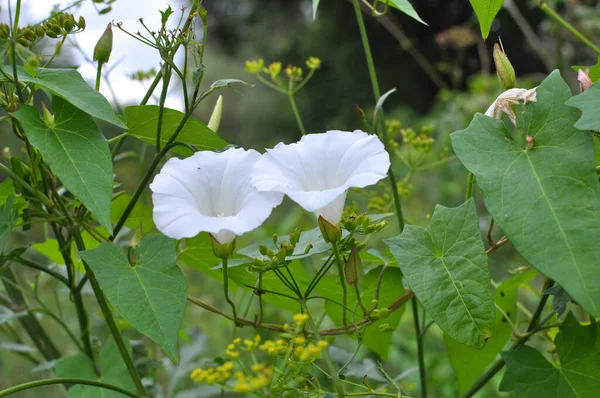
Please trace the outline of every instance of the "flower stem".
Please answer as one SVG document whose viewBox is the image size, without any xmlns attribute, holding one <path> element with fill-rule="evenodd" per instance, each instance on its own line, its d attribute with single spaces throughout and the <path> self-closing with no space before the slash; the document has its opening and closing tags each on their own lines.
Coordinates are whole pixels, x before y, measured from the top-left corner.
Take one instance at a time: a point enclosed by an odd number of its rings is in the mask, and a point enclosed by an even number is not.
<svg viewBox="0 0 600 398">
<path fill-rule="evenodd" d="M 292 92 L 288 92 L 288 96 L 292 110 L 299 128 L 302 136 L 306 135 L 306 132 L 301 118 L 294 98 L 294 94 Z"/>
<path fill-rule="evenodd" d="M 11 61 L 13 72 L 13 76 L 15 88 L 18 97 L 21 103 L 24 103 L 24 99 L 18 79 L 17 70 L 16 40 L 18 25 L 20 17 L 21 5 L 21 0 L 17 0 L 16 5 L 14 21 L 11 25 L 11 38 L 10 42 L 11 48 Z M 9 15 L 12 20 L 12 14 L 10 10 L 10 1 L 9 3 Z"/>
<path fill-rule="evenodd" d="M 233 317 L 234 322 L 236 326 L 239 325 L 236 310 L 235 305 L 229 296 L 228 279 L 228 259 L 223 257 L 222 264 L 224 283 L 224 293 L 226 301 L 228 302 L 232 309 Z"/>
<path fill-rule="evenodd" d="M 427 397 L 425 365 L 424 360 L 423 340 L 423 336 L 419 322 L 418 307 L 418 302 L 414 296 L 411 301 L 412 303 L 412 308 L 414 325 L 417 342 L 418 361 L 419 367 L 420 376 L 421 396 L 423 398 Z"/>
<path fill-rule="evenodd" d="M 468 171 L 467 182 L 465 201 L 469 200 L 472 197 L 473 193 L 473 187 L 475 179 L 474 175 L 472 172 Z"/>
<path fill-rule="evenodd" d="M 333 241 L 332 246 L 338 270 L 340 284 L 342 288 L 343 292 L 343 325 L 346 326 L 347 324 L 347 309 L 346 311 L 347 303 L 347 290 L 346 281 L 344 275 L 344 265 L 341 258 L 337 244 Z"/>
<path fill-rule="evenodd" d="M 115 391 L 130 397 L 137 398 L 139 396 L 120 387 L 96 381 L 90 380 L 71 378 L 54 378 L 52 379 L 46 379 L 29 382 L 8 388 L 0 391 L 0 397 L 4 397 L 22 391 L 42 386 L 58 384 L 71 384 L 88 385 Z"/>
<path fill-rule="evenodd" d="M 592 50 L 598 55 L 600 55 L 600 48 L 594 44 L 589 40 L 580 32 L 573 26 L 559 15 L 548 5 L 546 1 L 537 0 L 539 8 L 551 18 L 553 19 L 568 31 L 576 38 Z"/>
<path fill-rule="evenodd" d="M 363 316 L 366 317 L 368 313 L 368 311 L 363 303 L 358 285 L 358 281 L 355 281 L 353 284 L 358 303 L 361 308 L 363 312 Z"/>
<path fill-rule="evenodd" d="M 322 352 L 323 357 L 328 367 L 336 389 L 337 391 L 338 397 L 344 398 L 345 394 L 338 372 L 335 367 L 329 353 L 328 349 L 324 349 Z M 314 322 L 309 312 L 305 301 L 301 299 L 300 303 L 303 311 L 309 316 L 308 323 L 317 339 L 321 341 L 321 339 L 317 325 Z"/>
<path fill-rule="evenodd" d="M 102 76 L 102 71 L 103 63 L 98 61 L 96 78 L 95 85 L 95 89 L 96 91 L 100 91 L 100 87 Z"/>
</svg>

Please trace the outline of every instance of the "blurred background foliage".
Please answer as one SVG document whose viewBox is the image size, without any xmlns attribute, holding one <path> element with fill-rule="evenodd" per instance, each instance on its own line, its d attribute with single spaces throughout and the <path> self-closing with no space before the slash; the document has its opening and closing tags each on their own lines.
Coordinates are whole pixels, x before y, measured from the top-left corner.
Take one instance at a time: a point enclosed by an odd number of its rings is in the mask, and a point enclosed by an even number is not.
<svg viewBox="0 0 600 398">
<path fill-rule="evenodd" d="M 429 152 L 416 154 L 431 168 L 413 173 L 401 188 L 405 218 L 411 223 L 426 226 L 436 204 L 455 206 L 463 202 L 467 171 L 454 159 L 448 136 L 452 132 L 466 127 L 476 112 L 484 112 L 501 90 L 493 65 L 491 49 L 499 36 L 518 76 L 518 87 L 530 88 L 538 84 L 551 70 L 558 69 L 577 91 L 576 76 L 570 65 L 594 65 L 593 53 L 574 40 L 556 24 L 545 18 L 534 0 L 507 0 L 494 23 L 488 41 L 482 41 L 475 15 L 466 0 L 421 0 L 411 2 L 429 27 L 391 9 L 385 16 L 365 18 L 382 92 L 397 88 L 385 103 L 386 118 L 397 130 L 397 142 L 405 160 L 417 152 L 402 145 L 401 129 L 411 128 L 418 133 L 424 129 L 435 140 Z M 353 9 L 347 0 L 322 0 L 315 22 L 312 18 L 311 0 L 208 0 L 203 3 L 209 13 L 209 39 L 205 59 L 207 84 L 221 78 L 239 78 L 257 85 L 221 91 L 224 98 L 224 111 L 219 134 L 231 144 L 262 150 L 281 141 L 292 142 L 301 136 L 286 98 L 259 83 L 244 70 L 244 61 L 263 57 L 267 64 L 276 61 L 305 67 L 304 61 L 313 55 L 321 60 L 321 66 L 309 84 L 295 96 L 308 133 L 365 128 L 357 112 L 357 105 L 368 115 L 373 114 L 374 100 Z M 233 336 L 232 323 L 189 305 L 181 344 L 182 364 L 178 367 L 168 363 L 152 344 L 133 344 L 138 366 L 148 374 L 157 374 L 160 386 L 155 386 L 156 396 L 208 397 L 220 390 L 191 383 L 188 372 L 210 359 L 221 355 Z M 406 313 L 393 336 L 386 369 L 410 395 L 418 386 L 416 347 L 411 317 Z M 441 331 L 433 325 L 424 340 L 430 397 L 457 397 L 456 381 L 446 354 Z M 312 217 L 286 201 L 261 229 L 240 239 L 238 248 L 277 233 L 281 235 L 291 233 L 297 225 L 309 230 L 317 225 Z M 39 373 L 48 372 L 48 367 L 33 367 L 26 358 L 28 342 L 24 339 L 20 347 L 0 346 L 0 388 L 29 380 Z M 594 38 L 600 33 L 600 7 L 595 0 L 552 0 L 551 4 L 586 36 Z M 152 155 L 141 143 L 130 139 L 125 146 L 126 154 L 114 165 L 118 181 L 124 190 L 133 192 Z M 221 286 L 189 267 L 185 267 L 190 294 L 219 306 L 223 305 Z M 489 258 L 493 278 L 499 282 L 525 263 L 508 244 Z M 375 371 L 377 356 L 363 347 L 345 376 L 361 380 L 365 373 L 375 384 L 382 377 Z M 64 310 L 68 326 L 74 327 L 77 319 L 60 302 L 67 299 L 53 282 L 43 279 L 39 296 L 57 298 L 45 304 L 54 311 Z M 6 124 L 0 125 L 1 161 L 6 162 L 8 153 L 19 157 L 19 145 Z M 359 211 L 364 213 L 373 197 L 386 199 L 380 188 L 350 193 L 348 203 L 355 203 Z M 91 324 L 98 344 L 109 336 L 91 294 L 87 296 L 92 315 Z M 355 340 L 339 336 L 332 356 L 343 363 L 356 348 Z M 49 327 L 63 353 L 74 351 L 61 328 L 46 318 L 41 321 Z M 76 67 L 79 62 L 74 49 L 64 49 L 54 67 Z M 204 122 L 208 121 L 217 96 L 203 103 L 195 116 Z M 269 307 L 266 317 L 285 322 L 292 314 Z M 479 198 L 482 236 L 487 232 L 490 220 Z M 498 376 L 478 397 L 497 397 Z M 399 234 L 392 220 L 379 236 L 383 238 Z M 525 292 L 520 299 L 527 308 L 536 298 L 534 292 Z M 237 290 L 237 303 L 247 303 L 252 294 Z M 47 388 L 44 396 L 64 396 L 61 388 Z M 108 138 L 119 134 L 109 125 L 100 125 Z M 396 170 L 402 178 L 411 170 L 399 161 Z M 21 279 L 32 283 L 34 274 L 22 269 Z M 44 241 L 47 231 L 37 227 L 37 243 Z M 236 333 L 251 337 L 255 331 L 245 328 Z M 37 398 L 40 390 L 15 396 Z M 130 330 L 129 337 L 137 340 L 141 336 Z M 144 72 L 161 65 L 143 65 Z M 115 47 L 122 32 L 115 31 Z M 28 300 L 37 300 L 30 288 Z M 39 46 L 55 45 L 45 39 Z M 184 4 L 171 0 L 174 9 Z M 493 230 L 497 241 L 502 232 Z M 381 242 L 368 242 L 381 249 Z M 51 261 L 34 254 L 39 261 Z M 143 200 L 151 205 L 149 194 Z"/>
</svg>

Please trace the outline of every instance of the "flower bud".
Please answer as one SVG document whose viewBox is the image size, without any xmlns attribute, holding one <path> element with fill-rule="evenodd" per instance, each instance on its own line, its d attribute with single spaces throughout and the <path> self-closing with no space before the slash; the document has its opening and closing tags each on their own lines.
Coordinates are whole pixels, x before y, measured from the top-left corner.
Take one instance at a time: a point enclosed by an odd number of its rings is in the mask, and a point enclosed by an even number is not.
<svg viewBox="0 0 600 398">
<path fill-rule="evenodd" d="M 510 62 L 508 58 L 498 43 L 495 43 L 493 51 L 493 56 L 496 68 L 497 74 L 504 89 L 507 90 L 516 87 L 516 78 L 514 69 Z"/>
<path fill-rule="evenodd" d="M 259 244 L 258 248 L 261 255 L 265 256 L 267 253 L 267 247 L 263 244 Z"/>
<path fill-rule="evenodd" d="M 588 90 L 592 84 L 593 83 L 589 76 L 590 70 L 591 69 L 587 67 L 585 71 L 581 69 L 578 70 L 578 75 L 577 80 L 578 80 L 580 84 L 580 88 L 582 92 Z"/>
<path fill-rule="evenodd" d="M 353 285 L 359 281 L 362 275 L 362 262 L 359 253 L 355 244 L 353 244 L 351 250 L 350 254 L 348 258 L 345 262 L 345 267 L 344 271 L 346 279 L 349 285 Z"/>
<path fill-rule="evenodd" d="M 49 128 L 53 128 L 55 125 L 54 115 L 48 110 L 44 102 L 42 102 L 42 111 L 43 115 L 42 118 L 44 122 Z"/>
<path fill-rule="evenodd" d="M 217 132 L 219 128 L 221 120 L 223 107 L 223 99 L 221 95 L 219 95 L 211 116 L 207 126 L 214 132 Z"/>
<path fill-rule="evenodd" d="M 223 244 L 218 241 L 212 234 L 209 234 L 211 241 L 214 255 L 219 258 L 226 259 L 231 256 L 235 249 L 235 243 L 236 243 L 235 239 L 228 243 Z"/>
<path fill-rule="evenodd" d="M 100 63 L 108 63 L 112 51 L 113 39 L 112 26 L 109 22 L 105 31 L 97 43 L 94 49 L 93 58 L 94 61 L 98 61 Z"/>
<path fill-rule="evenodd" d="M 333 243 L 339 241 L 341 238 L 341 230 L 336 226 L 335 226 L 326 220 L 320 215 L 318 219 L 318 224 L 321 232 L 324 239 L 327 243 Z"/>
<path fill-rule="evenodd" d="M 528 135 L 526 138 L 526 147 L 528 150 L 533 148 L 535 144 L 535 137 Z"/>
<path fill-rule="evenodd" d="M 380 331 L 385 332 L 392 332 L 396 329 L 389 324 L 380 324 L 379 327 Z"/>
<path fill-rule="evenodd" d="M 390 310 L 387 308 L 383 308 L 381 309 L 380 309 L 378 314 L 380 319 L 384 319 L 388 317 L 390 313 Z"/>
</svg>

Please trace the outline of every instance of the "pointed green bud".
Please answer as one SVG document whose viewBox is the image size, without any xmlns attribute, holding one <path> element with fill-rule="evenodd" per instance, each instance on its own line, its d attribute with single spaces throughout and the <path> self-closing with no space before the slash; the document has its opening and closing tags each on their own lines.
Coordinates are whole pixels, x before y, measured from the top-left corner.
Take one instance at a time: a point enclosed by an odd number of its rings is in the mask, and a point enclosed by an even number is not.
<svg viewBox="0 0 600 398">
<path fill-rule="evenodd" d="M 265 256 L 267 253 L 267 247 L 263 244 L 259 244 L 258 248 L 261 255 Z"/>
<path fill-rule="evenodd" d="M 219 95 L 211 116 L 207 126 L 214 132 L 216 133 L 218 131 L 220 124 L 222 115 L 223 107 L 223 99 L 221 95 Z"/>
<path fill-rule="evenodd" d="M 349 285 L 353 285 L 359 281 L 362 275 L 362 262 L 359 253 L 355 244 L 353 244 L 348 258 L 345 262 L 345 276 L 347 281 Z"/>
<path fill-rule="evenodd" d="M 273 234 L 272 238 L 273 242 L 274 245 L 277 246 L 278 239 L 278 235 L 277 234 Z"/>
<path fill-rule="evenodd" d="M 321 232 L 324 239 L 327 243 L 333 243 L 339 241 L 341 238 L 341 230 L 336 226 L 335 226 L 326 220 L 320 215 L 318 219 L 318 224 Z"/>
<path fill-rule="evenodd" d="M 224 259 L 229 258 L 235 250 L 235 243 L 236 243 L 235 239 L 228 243 L 223 244 L 218 241 L 212 234 L 209 234 L 211 241 L 214 255 L 219 258 Z"/>
<path fill-rule="evenodd" d="M 86 25 L 86 22 L 83 16 L 80 16 L 78 20 L 77 25 L 81 30 L 85 29 Z"/>
<path fill-rule="evenodd" d="M 516 87 L 516 78 L 514 69 L 508 58 L 498 43 L 495 43 L 493 51 L 493 56 L 496 68 L 497 74 L 500 80 L 502 86 L 504 90 L 508 90 Z"/>
<path fill-rule="evenodd" d="M 93 58 L 94 61 L 98 61 L 98 63 L 108 63 L 112 51 L 113 39 L 112 26 L 109 22 L 105 31 L 97 43 L 94 49 Z"/>
<path fill-rule="evenodd" d="M 49 128 L 53 128 L 55 125 L 54 115 L 48 110 L 44 102 L 42 102 L 42 111 L 43 113 L 42 118 L 44 122 Z"/>
</svg>

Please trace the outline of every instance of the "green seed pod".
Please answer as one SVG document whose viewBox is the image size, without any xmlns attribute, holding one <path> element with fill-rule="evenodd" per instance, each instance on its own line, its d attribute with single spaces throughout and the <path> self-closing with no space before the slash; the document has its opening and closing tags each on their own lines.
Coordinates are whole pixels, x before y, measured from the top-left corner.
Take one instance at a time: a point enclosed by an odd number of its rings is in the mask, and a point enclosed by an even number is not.
<svg viewBox="0 0 600 398">
<path fill-rule="evenodd" d="M 25 47 L 29 47 L 31 44 L 25 37 L 21 37 L 17 39 L 17 42 L 21 45 Z"/>
<path fill-rule="evenodd" d="M 42 25 L 37 25 L 35 28 L 35 30 L 37 38 L 43 38 L 45 35 L 45 30 Z"/>
<path fill-rule="evenodd" d="M 100 63 L 108 63 L 112 51 L 113 39 L 112 26 L 109 22 L 105 31 L 97 43 L 94 49 L 93 58 L 94 61 L 98 61 Z"/>
<path fill-rule="evenodd" d="M 267 254 L 267 250 L 268 250 L 266 246 L 263 244 L 259 244 L 259 246 L 258 246 L 260 254 L 264 256 Z"/>
<path fill-rule="evenodd" d="M 32 56 L 27 59 L 27 64 L 35 68 L 40 67 L 40 62 L 37 56 Z"/>
<path fill-rule="evenodd" d="M 498 43 L 495 43 L 493 51 L 493 56 L 496 68 L 497 74 L 504 89 L 504 90 L 508 90 L 512 88 L 516 87 L 516 78 L 514 69 L 508 58 Z"/>
<path fill-rule="evenodd" d="M 51 29 L 57 36 L 62 34 L 63 33 L 61 27 L 57 24 L 53 24 L 51 25 Z"/>
<path fill-rule="evenodd" d="M 51 38 L 56 38 L 59 36 L 51 30 L 47 30 L 46 33 L 47 36 Z"/>
<path fill-rule="evenodd" d="M 66 18 L 64 13 L 60 13 L 55 17 L 57 21 L 60 26 L 64 26 L 64 25 Z"/>
<path fill-rule="evenodd" d="M 66 18 L 63 26 L 67 32 L 71 32 L 73 29 L 75 25 L 75 22 L 71 15 L 71 17 L 70 18 Z"/>
<path fill-rule="evenodd" d="M 80 16 L 77 24 L 80 30 L 81 28 L 81 30 L 85 29 L 86 25 L 86 22 L 83 16 Z"/>
</svg>

